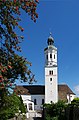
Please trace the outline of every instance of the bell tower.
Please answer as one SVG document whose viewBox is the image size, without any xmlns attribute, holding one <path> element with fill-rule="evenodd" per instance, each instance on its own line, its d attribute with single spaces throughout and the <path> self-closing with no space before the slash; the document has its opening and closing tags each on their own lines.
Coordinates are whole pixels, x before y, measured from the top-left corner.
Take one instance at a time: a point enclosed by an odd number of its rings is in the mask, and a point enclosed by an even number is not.
<svg viewBox="0 0 79 120">
<path fill-rule="evenodd" d="M 48 45 L 47 48 L 44 49 L 45 57 L 45 103 L 53 103 L 51 102 L 56 103 L 58 100 L 58 79 L 57 81 L 58 77 L 57 67 L 58 69 L 57 64 L 57 49 L 54 45 L 54 40 L 51 34 L 51 32 L 47 42 Z"/>
</svg>

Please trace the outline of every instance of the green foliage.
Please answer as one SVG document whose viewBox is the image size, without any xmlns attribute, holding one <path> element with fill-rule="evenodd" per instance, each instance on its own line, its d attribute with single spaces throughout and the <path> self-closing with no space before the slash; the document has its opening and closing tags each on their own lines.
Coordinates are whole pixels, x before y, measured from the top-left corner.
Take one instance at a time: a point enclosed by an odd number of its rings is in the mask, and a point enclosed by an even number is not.
<svg viewBox="0 0 79 120">
<path fill-rule="evenodd" d="M 67 105 L 62 101 L 58 101 L 55 105 L 54 103 L 52 104 L 45 104 L 44 106 L 45 112 L 46 120 L 64 120 L 65 118 L 65 109 Z"/>
<path fill-rule="evenodd" d="M 26 116 L 24 115 L 23 114 L 22 120 L 26 120 Z"/>
<path fill-rule="evenodd" d="M 22 32 L 24 31 L 24 27 L 23 29 L 19 24 L 21 20 L 21 12 L 25 12 L 29 15 L 30 15 L 32 20 L 35 22 L 38 17 L 38 14 L 36 13 L 37 3 L 38 5 L 38 0 L 0 0 L 0 120 L 6 120 L 11 117 L 12 117 L 17 113 L 20 108 L 22 114 L 23 111 L 25 114 L 25 108 L 23 104 L 23 102 L 20 98 L 13 94 L 14 95 L 9 95 L 8 90 L 8 88 L 13 88 L 15 80 L 19 78 L 20 81 L 21 79 L 21 82 L 26 82 L 33 83 L 31 82 L 35 81 L 34 76 L 30 69 L 27 67 L 31 66 L 31 64 L 27 59 L 22 56 L 20 56 L 17 54 L 15 53 L 21 52 L 21 49 L 20 44 L 23 40 L 24 37 L 17 34 L 16 29 L 17 28 Z"/>
<path fill-rule="evenodd" d="M 57 116 L 55 117 L 46 116 L 46 120 L 58 120 L 58 117 Z"/>
<path fill-rule="evenodd" d="M 23 103 L 22 97 L 20 96 L 19 98 L 20 102 L 19 109 L 21 112 L 22 113 L 26 113 L 26 108 Z"/>
<path fill-rule="evenodd" d="M 5 95 L 4 96 L 0 105 L 0 120 L 8 120 L 6 119 L 11 118 L 15 116 L 15 113 L 18 113 L 20 109 L 21 113 L 25 113 L 25 107 L 22 100 L 21 101 L 22 98 L 17 96 L 14 94 L 13 94 L 9 96 Z"/>
<path fill-rule="evenodd" d="M 78 108 L 79 104 L 79 98 L 74 98 L 74 99 L 71 103 L 71 105 L 77 106 Z"/>
<path fill-rule="evenodd" d="M 32 64 L 26 60 L 26 59 L 21 56 L 21 57 L 15 53 L 17 52 L 15 51 L 21 52 L 21 49 L 20 44 L 23 40 L 24 37 L 17 34 L 16 29 L 17 28 L 22 32 L 24 31 L 24 27 L 23 29 L 19 24 L 19 23 L 21 20 L 21 12 L 23 12 L 23 11 L 27 13 L 31 16 L 31 18 L 35 23 L 38 16 L 37 12 L 36 14 L 37 3 L 38 5 L 38 0 L 0 0 L 0 89 L 7 88 L 7 87 L 11 87 L 15 80 L 16 79 L 18 79 L 18 76 L 22 81 L 27 82 L 27 81 L 31 83 L 34 81 L 34 76 L 30 70 L 28 68 L 29 64 L 30 65 Z"/>
</svg>

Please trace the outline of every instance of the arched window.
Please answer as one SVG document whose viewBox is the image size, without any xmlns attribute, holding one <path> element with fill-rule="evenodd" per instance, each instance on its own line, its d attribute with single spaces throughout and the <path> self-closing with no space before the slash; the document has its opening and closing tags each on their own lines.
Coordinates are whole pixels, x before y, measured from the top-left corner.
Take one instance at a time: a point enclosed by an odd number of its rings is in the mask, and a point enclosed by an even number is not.
<svg viewBox="0 0 79 120">
<path fill-rule="evenodd" d="M 50 78 L 50 81 L 52 81 L 52 78 Z"/>
<path fill-rule="evenodd" d="M 55 53 L 54 55 L 54 60 L 55 58 Z"/>
<path fill-rule="evenodd" d="M 52 58 L 52 54 L 50 54 L 50 58 Z"/>
<path fill-rule="evenodd" d="M 48 55 L 46 55 L 46 59 L 48 60 Z"/>
<path fill-rule="evenodd" d="M 49 75 L 53 75 L 53 70 L 51 71 L 49 71 Z"/>
<path fill-rule="evenodd" d="M 51 72 L 53 76 L 53 69 Z"/>
<path fill-rule="evenodd" d="M 29 103 L 29 110 L 32 110 L 32 103 Z"/>
<path fill-rule="evenodd" d="M 49 71 L 49 75 L 51 75 L 51 71 Z"/>
</svg>

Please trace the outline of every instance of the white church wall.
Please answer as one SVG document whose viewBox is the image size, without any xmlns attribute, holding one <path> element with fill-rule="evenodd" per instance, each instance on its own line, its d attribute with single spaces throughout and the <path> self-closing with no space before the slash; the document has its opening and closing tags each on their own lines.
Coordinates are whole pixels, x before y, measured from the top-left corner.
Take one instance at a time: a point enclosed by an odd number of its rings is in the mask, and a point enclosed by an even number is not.
<svg viewBox="0 0 79 120">
<path fill-rule="evenodd" d="M 31 98 L 32 96 L 32 100 L 33 102 L 35 98 L 36 100 L 36 105 L 33 106 L 35 106 L 35 110 L 42 110 L 43 105 L 42 104 L 42 100 L 45 100 L 45 95 L 32 95 Z"/>
<path fill-rule="evenodd" d="M 21 95 L 23 101 L 27 100 L 31 100 L 31 95 Z"/>
<path fill-rule="evenodd" d="M 45 103 L 49 103 L 54 102 L 55 104 L 58 100 L 58 85 L 57 76 L 58 78 L 57 73 L 57 67 L 54 68 L 54 66 L 52 70 L 52 67 L 49 68 L 45 68 Z M 52 71 L 53 69 L 53 75 L 49 75 L 49 71 Z M 52 78 L 52 81 L 50 81 L 50 78 Z"/>
<path fill-rule="evenodd" d="M 76 95 L 72 94 L 67 94 L 67 97 L 68 103 L 71 103 L 71 100 L 72 102 L 75 97 L 76 99 Z"/>
<path fill-rule="evenodd" d="M 57 68 L 55 67 L 54 66 L 52 70 L 52 67 L 48 68 L 45 68 L 45 75 L 49 77 L 49 71 L 52 71 L 53 69 L 53 76 L 56 76 L 57 72 Z"/>
<path fill-rule="evenodd" d="M 75 97 L 76 99 L 76 95 L 71 94 L 71 102 Z"/>
<path fill-rule="evenodd" d="M 35 110 L 42 110 L 43 105 L 42 104 L 42 100 L 45 100 L 45 95 L 21 95 L 22 99 L 24 104 L 27 105 L 27 109 L 29 112 L 29 103 L 33 102 L 32 103 L 32 109 Z M 36 99 L 36 106 L 34 103 L 34 99 Z"/>
<path fill-rule="evenodd" d="M 34 111 L 34 103 L 31 99 L 31 95 L 21 95 L 23 102 L 26 107 L 27 111 Z"/>
<path fill-rule="evenodd" d="M 34 111 L 34 103 L 31 101 L 27 100 L 23 102 L 26 107 L 27 111 L 29 112 L 30 111 Z"/>
<path fill-rule="evenodd" d="M 57 65 L 57 50 L 58 49 L 54 50 L 49 49 L 49 52 L 45 54 L 48 54 L 48 61 L 53 61 L 55 65 L 55 62 Z M 52 58 L 50 58 L 50 54 L 52 54 Z"/>
</svg>

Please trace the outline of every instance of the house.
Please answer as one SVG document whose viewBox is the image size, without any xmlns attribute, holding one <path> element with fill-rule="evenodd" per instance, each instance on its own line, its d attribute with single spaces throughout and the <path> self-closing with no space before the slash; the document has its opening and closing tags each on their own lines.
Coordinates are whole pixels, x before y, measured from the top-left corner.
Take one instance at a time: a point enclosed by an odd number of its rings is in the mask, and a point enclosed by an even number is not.
<svg viewBox="0 0 79 120">
<path fill-rule="evenodd" d="M 30 85 L 20 86 L 16 86 L 15 91 L 18 95 L 21 95 L 24 103 L 27 107 L 28 112 L 29 111 L 34 110 L 32 111 L 37 110 L 42 110 L 43 104 L 46 103 L 55 103 L 59 100 L 63 100 L 69 103 L 75 98 L 75 94 L 73 92 L 68 86 L 69 85 L 64 84 L 58 85 L 58 72 L 57 55 L 57 49 L 54 45 L 54 40 L 50 32 L 50 35 L 47 41 L 48 46 L 44 49 L 45 57 L 45 85 Z"/>
</svg>

